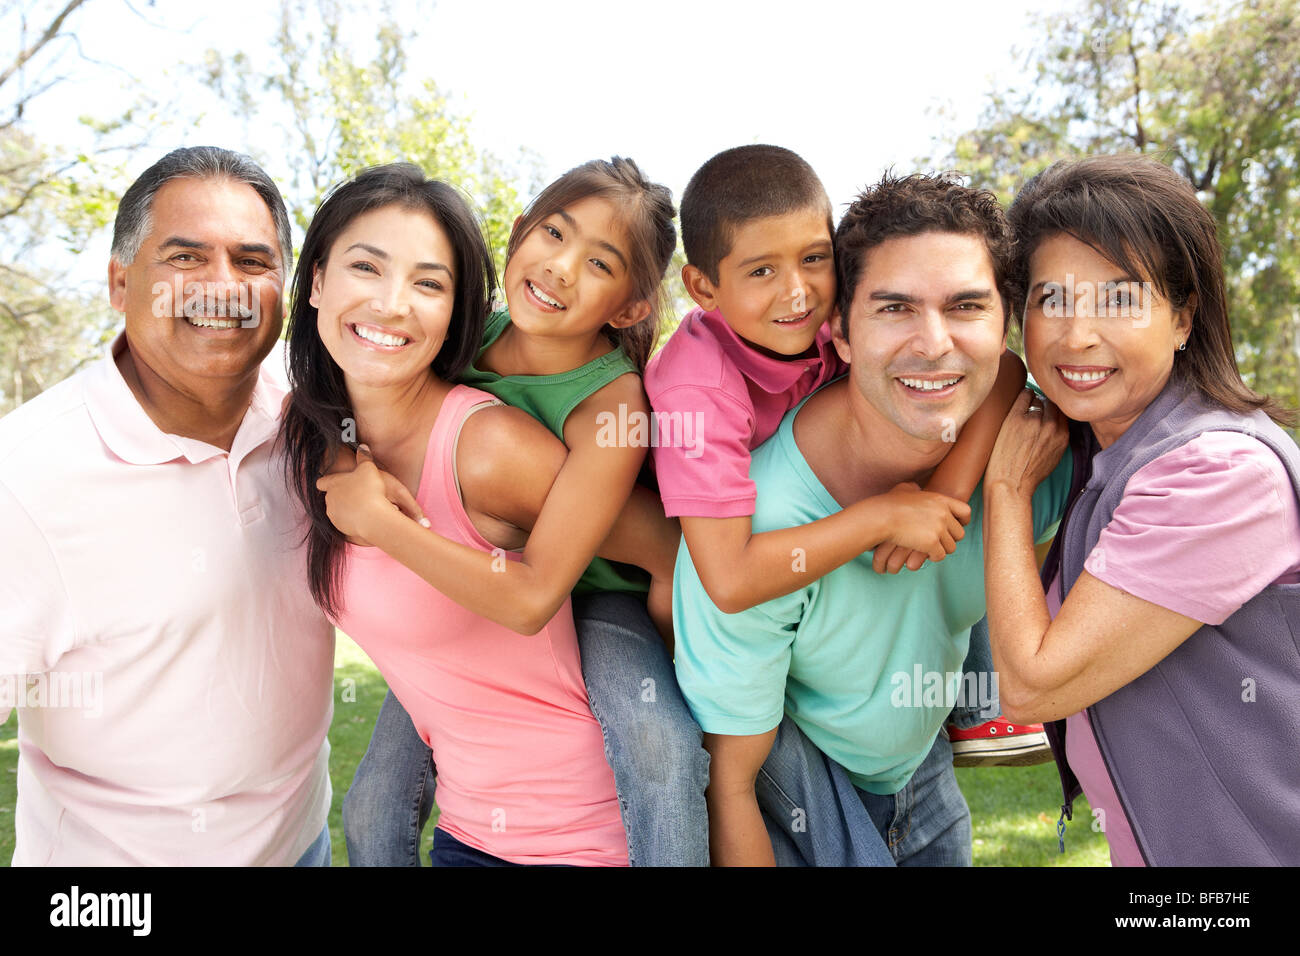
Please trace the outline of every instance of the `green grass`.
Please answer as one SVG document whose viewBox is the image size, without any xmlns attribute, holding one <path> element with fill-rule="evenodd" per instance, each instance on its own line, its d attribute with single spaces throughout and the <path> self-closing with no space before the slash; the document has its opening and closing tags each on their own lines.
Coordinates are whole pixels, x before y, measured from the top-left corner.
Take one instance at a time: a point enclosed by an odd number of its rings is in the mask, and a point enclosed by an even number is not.
<svg viewBox="0 0 1300 956">
<path fill-rule="evenodd" d="M 1075 801 L 1075 821 L 1067 826 L 1065 855 L 1059 854 L 1055 826 L 1059 812 L 1060 789 L 1053 763 L 1025 768 L 958 769 L 956 774 L 973 816 L 975 865 L 1040 866 L 1107 866 L 1108 852 L 1103 835 L 1090 829 L 1091 815 L 1085 800 Z M 347 866 L 340 805 L 356 767 L 364 753 L 387 686 L 366 656 L 351 640 L 339 634 L 335 662 L 335 712 L 330 731 L 333 800 L 329 817 L 334 866 Z M 14 847 L 13 817 L 16 795 L 16 713 L 0 729 L 0 865 L 8 866 Z M 422 859 L 426 863 L 433 832 L 428 826 L 423 840 Z"/>
</svg>

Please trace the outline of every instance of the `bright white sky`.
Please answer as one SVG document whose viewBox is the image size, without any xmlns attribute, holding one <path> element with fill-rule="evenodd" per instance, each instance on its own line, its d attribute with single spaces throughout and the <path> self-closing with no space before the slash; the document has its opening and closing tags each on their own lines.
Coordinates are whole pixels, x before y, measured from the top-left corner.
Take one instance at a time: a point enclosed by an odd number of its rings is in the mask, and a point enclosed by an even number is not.
<svg viewBox="0 0 1300 956">
<path fill-rule="evenodd" d="M 474 145 L 511 158 L 523 144 L 541 154 L 548 177 L 595 156 L 628 155 L 679 196 L 694 168 L 723 147 L 765 141 L 794 148 L 822 175 L 837 209 L 890 164 L 910 172 L 916 157 L 932 154 L 934 136 L 972 126 L 993 83 L 1017 82 L 1033 37 L 1027 13 L 1062 9 L 1062 0 L 890 2 L 656 0 L 634 4 L 585 0 L 446 0 L 438 4 L 398 0 L 396 18 L 416 31 L 409 50 L 412 74 L 432 77 L 474 120 Z M 93 0 L 76 16 L 80 51 L 99 66 L 63 58 L 75 75 L 41 99 L 33 130 L 41 138 L 67 142 L 78 114 L 111 115 L 126 102 L 112 80 L 129 72 L 160 91 L 176 92 L 183 111 L 203 108 L 206 116 L 197 126 L 187 116 L 131 166 L 133 175 L 175 145 L 212 143 L 246 150 L 255 144 L 282 182 L 288 167 L 276 164 L 278 133 L 256 129 L 257 144 L 248 143 L 245 127 L 184 71 L 210 47 L 263 55 L 275 28 L 275 2 L 247 0 L 197 5 L 171 0 L 135 1 L 136 13 L 121 0 Z M 348 31 L 361 38 L 373 35 L 372 24 L 361 22 Z"/>
</svg>

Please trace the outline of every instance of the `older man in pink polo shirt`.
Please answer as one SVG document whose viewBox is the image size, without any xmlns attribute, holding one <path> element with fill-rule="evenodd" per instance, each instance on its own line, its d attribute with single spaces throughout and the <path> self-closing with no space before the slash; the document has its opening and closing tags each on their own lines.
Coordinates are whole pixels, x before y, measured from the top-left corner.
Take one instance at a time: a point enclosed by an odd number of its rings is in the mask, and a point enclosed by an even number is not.
<svg viewBox="0 0 1300 956">
<path fill-rule="evenodd" d="M 333 633 L 308 592 L 299 513 L 290 502 L 274 441 L 286 388 L 277 344 L 291 240 L 283 200 L 265 172 L 239 153 L 206 147 L 175 150 L 149 169 L 126 193 L 117 214 L 109 276 L 111 303 L 125 314 L 125 327 L 105 357 L 0 420 L 0 712 L 0 722 L 17 706 L 19 755 L 14 865 L 329 865 L 327 731 L 332 711 Z"/>
</svg>

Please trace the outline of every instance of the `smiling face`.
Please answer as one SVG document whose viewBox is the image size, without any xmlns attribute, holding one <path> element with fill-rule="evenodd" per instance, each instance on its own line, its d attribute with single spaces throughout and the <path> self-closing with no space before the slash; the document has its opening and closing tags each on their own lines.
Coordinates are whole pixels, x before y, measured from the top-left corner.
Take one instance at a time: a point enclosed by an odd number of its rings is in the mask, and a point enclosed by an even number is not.
<svg viewBox="0 0 1300 956">
<path fill-rule="evenodd" d="M 600 197 L 587 197 L 543 218 L 519 243 L 506 265 L 503 283 L 512 323 L 527 334 L 551 337 L 588 337 L 608 324 L 624 328 L 648 316 L 650 303 L 630 300 L 634 286 L 629 270 L 629 246 L 616 204 Z"/>
<path fill-rule="evenodd" d="M 156 193 L 150 210 L 150 230 L 131 264 L 109 263 L 110 304 L 125 315 L 126 334 L 133 361 L 144 364 L 177 391 L 191 396 L 215 384 L 235 384 L 253 375 L 274 344 L 281 330 L 284 269 L 275 225 L 265 202 L 250 186 L 224 180 L 181 178 L 166 182 Z"/>
<path fill-rule="evenodd" d="M 855 386 L 878 415 L 911 437 L 927 441 L 946 440 L 968 420 L 992 389 L 1004 344 L 1004 313 L 995 281 L 993 263 L 982 239 L 973 235 L 933 232 L 887 240 L 867 251 L 848 316 L 851 340 L 845 341 L 836 322 L 835 344 L 840 356 L 850 363 L 850 375 Z"/>
<path fill-rule="evenodd" d="M 431 373 L 430 368 L 445 340 L 454 306 L 456 270 L 453 248 L 443 229 L 429 213 L 390 204 L 355 217 L 333 242 L 325 260 L 314 267 L 310 302 L 317 310 L 317 327 L 321 340 L 349 383 L 378 387 L 404 384 Z"/>
<path fill-rule="evenodd" d="M 806 352 L 833 311 L 836 290 L 831 238 L 825 209 L 817 205 L 782 215 L 752 220 L 735 228 L 729 253 L 720 261 L 716 284 L 694 266 L 687 266 L 682 275 L 693 298 L 706 310 L 719 312 L 736 333 L 751 344 L 779 356 L 795 356 Z"/>
<path fill-rule="evenodd" d="M 1192 306 L 1176 310 L 1142 277 L 1131 276 L 1092 247 L 1069 235 L 1057 234 L 1040 243 L 1030 258 L 1029 291 L 1025 307 L 1024 336 L 1028 367 L 1045 394 L 1071 419 L 1090 423 L 1102 447 L 1112 445 L 1165 387 L 1172 371 L 1175 351 L 1190 335 Z"/>
</svg>

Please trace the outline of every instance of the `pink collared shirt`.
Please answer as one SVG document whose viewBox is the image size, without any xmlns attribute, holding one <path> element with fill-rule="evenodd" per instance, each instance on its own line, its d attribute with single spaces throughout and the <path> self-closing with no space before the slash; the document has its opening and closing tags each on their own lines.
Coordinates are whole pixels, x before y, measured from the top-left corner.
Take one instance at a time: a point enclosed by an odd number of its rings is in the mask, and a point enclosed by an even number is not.
<svg viewBox="0 0 1300 956">
<path fill-rule="evenodd" d="M 647 367 L 643 383 L 659 423 L 651 455 L 667 516 L 726 517 L 753 516 L 756 497 L 755 485 L 749 478 L 751 451 L 774 434 L 785 414 L 808 395 L 847 369 L 833 347 L 829 324 L 818 331 L 812 357 L 779 359 L 764 354 L 738 336 L 718 312 L 691 311 Z"/>
<path fill-rule="evenodd" d="M 333 630 L 309 596 L 300 515 L 286 488 L 281 459 L 272 453 L 285 386 L 279 347 L 267 360 L 230 451 L 159 431 L 132 394 L 112 358 L 126 345 L 120 334 L 108 356 L 0 419 L 0 523 L 6 538 L 0 561 L 0 723 L 17 705 L 19 754 L 14 865 L 289 865 L 299 859 L 324 826 L 330 802 L 327 732 L 332 714 Z"/>
</svg>

